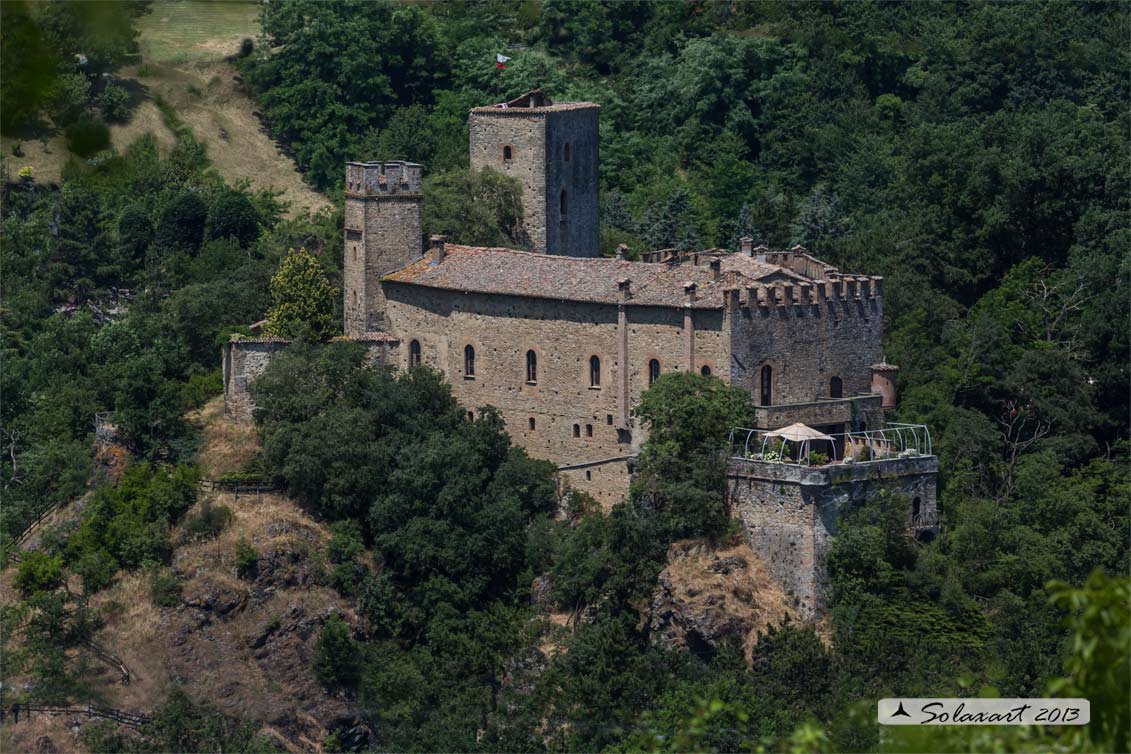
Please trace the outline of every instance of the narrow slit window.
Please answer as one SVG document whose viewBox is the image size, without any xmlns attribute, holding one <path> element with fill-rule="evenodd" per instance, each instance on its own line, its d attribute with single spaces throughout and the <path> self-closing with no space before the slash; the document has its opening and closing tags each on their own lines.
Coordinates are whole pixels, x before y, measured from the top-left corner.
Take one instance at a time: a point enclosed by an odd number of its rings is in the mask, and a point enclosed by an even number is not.
<svg viewBox="0 0 1131 754">
<path fill-rule="evenodd" d="M 409 353 L 409 367 L 414 368 L 420 366 L 422 360 L 421 345 L 419 341 L 414 339 L 410 342 Z"/>
<path fill-rule="evenodd" d="M 600 387 L 601 381 L 601 366 L 599 357 L 595 355 L 589 359 L 589 367 L 590 387 Z"/>
<path fill-rule="evenodd" d="M 529 417 L 528 422 L 529 430 L 534 431 L 536 427 L 536 421 L 534 417 Z"/>
<path fill-rule="evenodd" d="M 586 427 L 586 436 L 589 437 L 593 437 L 593 428 L 592 424 L 587 424 Z"/>
<path fill-rule="evenodd" d="M 464 357 L 465 361 L 464 366 L 465 377 L 475 377 L 475 351 L 472 345 L 468 344 L 464 350 Z"/>
<path fill-rule="evenodd" d="M 651 386 L 659 378 L 661 369 L 659 361 L 656 359 L 651 359 L 648 364 L 648 385 Z"/>
<path fill-rule="evenodd" d="M 563 189 L 560 195 L 560 214 L 563 219 L 568 215 L 568 199 L 567 192 Z"/>
<path fill-rule="evenodd" d="M 512 148 L 509 144 L 503 147 L 503 161 L 512 161 Z"/>
<path fill-rule="evenodd" d="M 581 436 L 580 425 L 575 423 L 573 426 L 573 437 L 578 438 Z"/>
<path fill-rule="evenodd" d="M 767 406 L 772 405 L 772 368 L 768 365 L 764 365 L 761 371 L 760 400 L 760 405 Z"/>
<path fill-rule="evenodd" d="M 528 350 L 526 354 L 526 382 L 533 384 L 537 382 L 537 354 L 532 350 Z"/>
<path fill-rule="evenodd" d="M 569 162 L 571 158 L 571 148 L 569 143 L 565 143 L 563 149 L 563 156 L 565 162 Z"/>
</svg>

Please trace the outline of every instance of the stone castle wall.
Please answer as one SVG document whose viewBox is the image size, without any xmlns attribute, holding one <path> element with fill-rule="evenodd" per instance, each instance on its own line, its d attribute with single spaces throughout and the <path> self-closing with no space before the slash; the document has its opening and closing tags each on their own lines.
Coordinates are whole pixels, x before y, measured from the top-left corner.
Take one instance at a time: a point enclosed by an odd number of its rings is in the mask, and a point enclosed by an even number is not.
<svg viewBox="0 0 1131 754">
<path fill-rule="evenodd" d="M 840 298 L 833 296 L 831 284 L 828 298 L 808 298 L 806 303 L 743 304 L 732 308 L 732 337 L 729 381 L 750 390 L 756 402 L 760 402 L 760 383 L 763 365 L 772 367 L 772 404 L 808 402 L 830 395 L 830 381 L 835 375 L 842 379 L 844 397 L 871 393 L 871 365 L 882 359 L 882 297 L 878 295 Z"/>
<path fill-rule="evenodd" d="M 476 170 L 486 167 L 518 180 L 523 190 L 524 225 L 532 251 L 547 252 L 547 241 L 545 212 L 546 204 L 546 124 L 544 115 L 527 114 L 520 117 L 472 112 L 469 117 L 470 149 L 470 167 Z M 505 158 L 505 147 L 510 147 L 510 159 Z"/>
<path fill-rule="evenodd" d="M 249 388 L 251 382 L 265 370 L 271 359 L 285 348 L 288 343 L 284 338 L 243 338 L 230 341 L 223 346 L 222 360 L 225 412 L 233 421 L 244 422 L 251 422 L 254 407 Z"/>
<path fill-rule="evenodd" d="M 787 593 L 793 596 L 802 615 L 808 618 L 822 615 L 827 608 L 828 580 L 825 558 L 840 521 L 848 512 L 884 491 L 905 495 L 909 500 L 908 518 L 910 524 L 913 509 L 937 518 L 936 482 L 937 460 L 933 455 L 849 465 L 839 464 L 821 467 L 801 467 L 788 464 L 731 459 L 728 468 L 728 496 L 733 516 L 739 520 L 743 535 L 750 547 L 760 554 L 771 574 Z"/>
<path fill-rule="evenodd" d="M 599 155 L 598 108 L 588 108 L 553 113 L 548 117 L 546 127 L 547 154 L 546 175 L 546 197 L 547 253 L 561 254 L 578 257 L 595 257 L 599 255 Z M 566 194 L 567 213 L 563 216 L 561 212 L 561 195 L 564 190 Z"/>
<path fill-rule="evenodd" d="M 649 359 L 660 360 L 662 372 L 686 369 L 684 316 L 681 309 L 625 306 L 623 323 L 618 305 L 574 302 L 456 292 L 386 282 L 389 319 L 401 343 L 401 367 L 407 367 L 410 342 L 419 340 L 423 362 L 445 374 L 457 398 L 471 410 L 491 404 L 501 411 L 513 440 L 535 457 L 548 459 L 562 466 L 621 459 L 568 472 L 570 481 L 608 506 L 622 498 L 627 489 L 627 471 L 623 459 L 638 449 L 642 435 L 629 414 L 647 385 Z M 695 310 L 692 323 L 696 330 L 694 368 L 721 363 L 722 311 Z M 601 385 L 591 388 L 588 363 L 593 355 L 601 361 Z M 526 382 L 526 351 L 537 354 L 537 383 Z M 465 346 L 475 349 L 475 376 L 465 374 Z"/>
</svg>

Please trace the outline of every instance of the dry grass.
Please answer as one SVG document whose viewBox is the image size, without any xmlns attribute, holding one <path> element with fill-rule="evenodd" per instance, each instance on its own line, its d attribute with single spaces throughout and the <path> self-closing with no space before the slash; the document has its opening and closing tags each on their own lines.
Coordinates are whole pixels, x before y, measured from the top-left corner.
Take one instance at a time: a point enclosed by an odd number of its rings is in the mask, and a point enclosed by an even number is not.
<svg viewBox="0 0 1131 754">
<path fill-rule="evenodd" d="M 217 397 L 198 410 L 189 415 L 189 419 L 202 427 L 202 445 L 199 460 L 205 478 L 215 478 L 225 473 L 240 471 L 262 449 L 259 438 L 254 426 L 232 422 L 224 413 L 223 398 Z"/>
<path fill-rule="evenodd" d="M 74 729 L 74 723 L 85 724 L 88 718 L 61 714 L 36 713 L 28 720 L 21 719 L 20 723 L 0 725 L 0 752 L 8 753 L 41 751 L 39 744 L 40 739 L 46 736 L 59 752 L 70 754 L 84 754 L 88 751 Z"/>
<path fill-rule="evenodd" d="M 723 613 L 750 627 L 743 644 L 748 662 L 760 635 L 770 627 L 782 624 L 787 619 L 798 620 L 790 599 L 772 578 L 758 556 L 745 543 L 723 549 L 711 550 L 698 541 L 674 543 L 669 551 L 669 562 L 666 570 L 672 583 L 672 596 L 685 612 L 708 611 Z M 712 569 L 716 559 L 738 558 L 746 563 L 746 568 L 736 568 L 725 574 Z"/>
</svg>

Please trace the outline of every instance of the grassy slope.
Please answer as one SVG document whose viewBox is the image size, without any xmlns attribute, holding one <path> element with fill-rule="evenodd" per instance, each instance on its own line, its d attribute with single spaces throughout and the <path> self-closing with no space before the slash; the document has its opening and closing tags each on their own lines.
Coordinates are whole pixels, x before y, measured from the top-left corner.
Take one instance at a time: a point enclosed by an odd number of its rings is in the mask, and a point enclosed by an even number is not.
<svg viewBox="0 0 1131 754">
<path fill-rule="evenodd" d="M 331 202 L 305 184 L 290 158 L 280 152 L 254 115 L 255 105 L 247 90 L 234 79 L 239 74 L 225 58 L 237 52 L 242 39 L 258 34 L 257 5 L 249 2 L 209 2 L 202 0 L 176 0 L 153 3 L 152 12 L 139 20 L 142 65 L 119 70 L 119 77 L 141 85 L 147 94 L 127 124 L 111 126 L 112 145 L 120 152 L 145 132 L 152 132 L 166 151 L 175 143 L 174 135 L 165 124 L 153 98 L 159 97 L 174 107 L 178 116 L 204 144 L 214 166 L 228 182 L 249 178 L 253 187 L 282 190 L 282 199 L 291 204 L 291 212 L 329 207 Z M 12 156 L 13 139 L 3 138 L 2 148 L 13 176 L 23 165 L 31 166 L 38 181 L 57 181 L 69 156 L 62 134 L 52 134 L 42 140 L 20 142 L 23 156 Z"/>
</svg>

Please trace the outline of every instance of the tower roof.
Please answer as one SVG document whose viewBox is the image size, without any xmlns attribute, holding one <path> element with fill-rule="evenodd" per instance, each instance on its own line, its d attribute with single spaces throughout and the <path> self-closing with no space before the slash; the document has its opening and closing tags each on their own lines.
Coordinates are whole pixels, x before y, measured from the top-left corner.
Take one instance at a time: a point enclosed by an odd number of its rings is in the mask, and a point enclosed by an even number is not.
<svg viewBox="0 0 1131 754">
<path fill-rule="evenodd" d="M 505 102 L 487 106 L 474 107 L 471 112 L 478 114 L 484 114 L 519 117 L 525 115 L 600 108 L 598 104 L 590 102 L 555 103 L 551 98 L 540 89 L 534 89 Z"/>
</svg>

